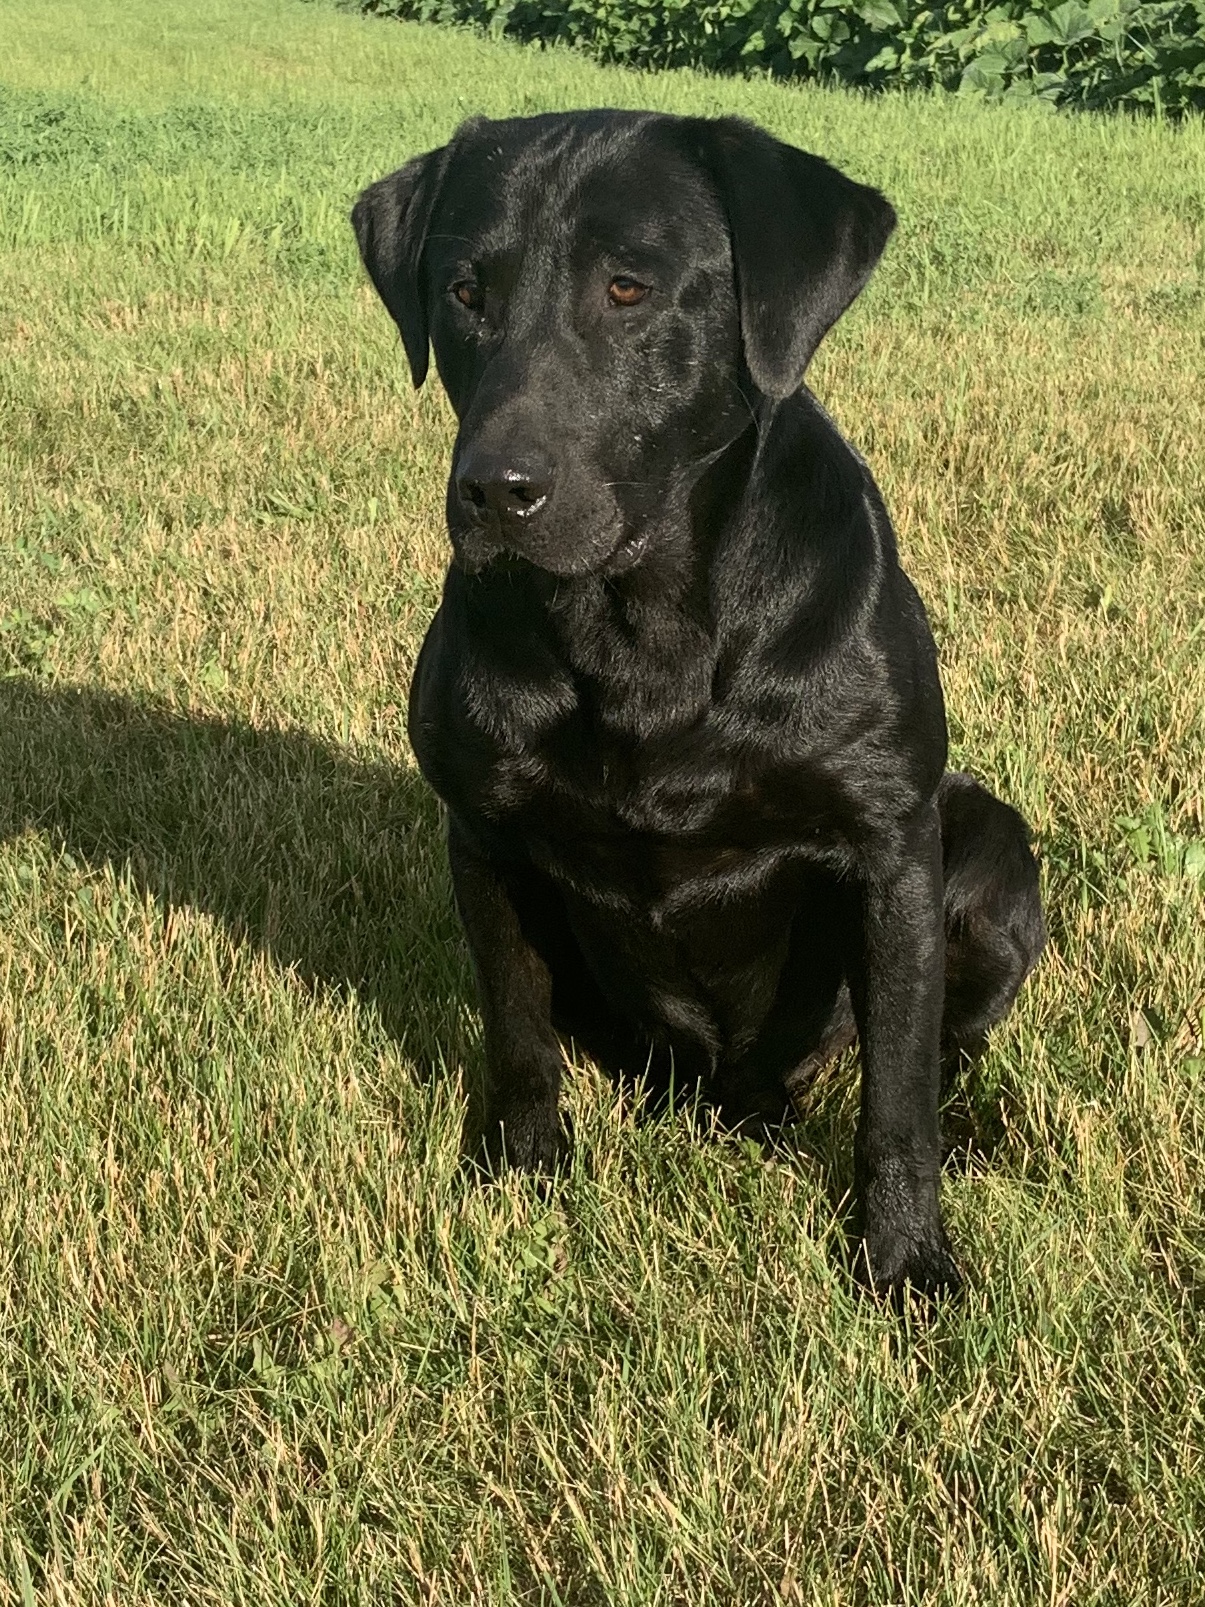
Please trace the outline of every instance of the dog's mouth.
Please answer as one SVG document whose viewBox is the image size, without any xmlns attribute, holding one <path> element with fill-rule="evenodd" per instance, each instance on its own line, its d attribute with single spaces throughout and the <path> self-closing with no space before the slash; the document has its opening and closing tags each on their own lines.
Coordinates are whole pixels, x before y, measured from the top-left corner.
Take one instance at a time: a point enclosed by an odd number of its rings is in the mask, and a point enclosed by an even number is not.
<svg viewBox="0 0 1205 1607">
<path fill-rule="evenodd" d="M 476 575 L 489 568 L 524 564 L 555 577 L 569 579 L 596 574 L 610 578 L 630 571 L 646 553 L 652 535 L 647 527 L 628 534 L 622 521 L 616 518 L 585 543 L 579 538 L 561 545 L 550 530 L 541 541 L 535 538 L 541 533 L 533 528 L 529 539 L 515 540 L 520 532 L 513 527 L 494 531 L 450 527 L 454 561 L 466 574 Z"/>
<path fill-rule="evenodd" d="M 651 535 L 650 528 L 646 527 L 621 539 L 604 566 L 604 573 L 609 577 L 623 574 L 635 567 L 643 557 L 650 543 Z"/>
</svg>

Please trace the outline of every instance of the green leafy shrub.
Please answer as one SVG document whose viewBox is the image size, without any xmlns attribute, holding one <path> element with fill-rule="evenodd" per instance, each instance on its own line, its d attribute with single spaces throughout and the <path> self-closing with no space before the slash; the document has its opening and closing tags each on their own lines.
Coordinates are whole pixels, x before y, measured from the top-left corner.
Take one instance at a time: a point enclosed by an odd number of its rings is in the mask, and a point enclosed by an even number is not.
<svg viewBox="0 0 1205 1607">
<path fill-rule="evenodd" d="M 1205 0 L 1065 0 L 1053 6 L 1013 0 L 990 6 L 978 0 L 929 5 L 912 0 L 632 0 L 362 0 L 363 9 L 416 20 L 466 24 L 524 40 L 568 43 L 601 59 L 641 67 L 693 66 L 713 71 L 768 71 L 774 74 L 819 76 L 876 88 L 898 85 L 937 86 L 991 99 L 1030 100 L 1095 109 L 1126 107 L 1173 114 L 1205 109 Z"/>
</svg>

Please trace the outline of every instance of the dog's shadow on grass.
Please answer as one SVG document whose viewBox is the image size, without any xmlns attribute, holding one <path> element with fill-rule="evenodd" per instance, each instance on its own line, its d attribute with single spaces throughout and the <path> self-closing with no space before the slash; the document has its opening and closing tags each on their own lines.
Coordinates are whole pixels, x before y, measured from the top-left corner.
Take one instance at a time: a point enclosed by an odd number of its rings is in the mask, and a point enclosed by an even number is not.
<svg viewBox="0 0 1205 1607">
<path fill-rule="evenodd" d="M 449 883 L 438 804 L 416 769 L 364 762 L 299 730 L 271 729 L 181 712 L 100 690 L 52 688 L 17 678 L 0 682 L 0 840 L 33 829 L 94 870 L 108 865 L 163 906 L 205 910 L 225 924 L 235 942 L 253 944 L 308 985 L 354 992 L 371 1007 L 421 1079 L 480 1054 L 465 1036 L 473 985 Z M 834 1202 L 847 1190 L 856 1101 L 848 1070 L 817 1088 L 789 1132 L 789 1143 L 819 1163 Z M 999 1134 L 974 1131 L 971 1147 L 990 1155 Z M 955 1121 L 966 1126 L 966 1102 L 957 1100 Z"/>
<path fill-rule="evenodd" d="M 34 828 L 74 858 L 97 869 L 106 864 L 165 906 L 206 910 L 227 926 L 235 940 L 257 946 L 308 984 L 358 992 L 424 1076 L 439 1065 L 460 1030 L 471 986 L 446 870 L 438 805 L 416 770 L 360 761 L 297 730 L 269 729 L 173 711 L 104 691 L 48 688 L 26 680 L 0 681 L 0 839 Z"/>
</svg>

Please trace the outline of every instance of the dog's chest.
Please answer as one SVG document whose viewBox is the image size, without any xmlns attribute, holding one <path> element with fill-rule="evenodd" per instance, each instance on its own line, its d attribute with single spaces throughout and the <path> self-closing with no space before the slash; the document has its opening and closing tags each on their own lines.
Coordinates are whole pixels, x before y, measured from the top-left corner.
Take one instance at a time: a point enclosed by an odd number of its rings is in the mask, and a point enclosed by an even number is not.
<svg viewBox="0 0 1205 1607">
<path fill-rule="evenodd" d="M 506 859 L 526 860 L 588 903 L 657 924 L 689 922 L 693 913 L 749 902 L 780 883 L 801 859 L 840 870 L 848 866 L 856 812 L 839 764 L 832 759 L 843 747 L 831 729 L 836 711 L 800 720 L 793 732 L 763 729 L 732 700 L 711 706 L 706 690 L 687 699 L 681 692 L 658 709 L 640 706 L 618 719 L 606 699 L 547 673 L 516 682 L 496 671 L 487 677 L 465 671 L 485 660 L 478 642 L 467 659 L 454 649 L 461 632 L 438 617 L 420 660 L 412 693 L 411 735 L 421 766 L 452 811 L 478 826 Z"/>
<path fill-rule="evenodd" d="M 526 858 L 570 893 L 596 907 L 630 915 L 657 928 L 686 930 L 704 915 L 773 897 L 801 863 L 845 859 L 847 850 L 826 782 L 798 764 L 787 774 L 749 773 L 724 745 L 702 743 L 684 754 L 680 745 L 651 743 L 627 752 L 603 742 L 583 752 L 575 765 L 564 753 L 538 767 L 498 756 L 488 814 L 522 843 Z"/>
</svg>

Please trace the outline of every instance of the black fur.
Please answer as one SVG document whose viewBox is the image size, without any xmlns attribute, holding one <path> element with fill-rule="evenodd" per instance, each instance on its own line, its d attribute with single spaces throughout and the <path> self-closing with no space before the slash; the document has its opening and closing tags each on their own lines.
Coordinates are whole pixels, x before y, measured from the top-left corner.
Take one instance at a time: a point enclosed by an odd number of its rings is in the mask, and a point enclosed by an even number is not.
<svg viewBox="0 0 1205 1607">
<path fill-rule="evenodd" d="M 662 1084 L 698 1079 L 727 1122 L 763 1133 L 785 1118 L 788 1082 L 858 1035 L 864 1068 L 856 1163 L 863 1268 L 877 1287 L 936 1290 L 958 1282 L 938 1207 L 940 1065 L 976 1055 L 1038 956 L 1044 937 L 1035 866 L 1022 819 L 967 776 L 946 774 L 946 726 L 932 638 L 919 598 L 898 564 L 891 524 L 867 467 L 801 380 L 816 345 L 866 281 L 896 221 L 884 197 L 742 122 L 598 111 L 464 125 L 451 142 L 365 190 L 352 214 L 366 265 L 401 332 L 416 385 L 426 374 L 429 341 L 460 424 L 446 505 L 454 559 L 413 680 L 409 730 L 422 770 L 448 806 L 451 868 L 478 980 L 488 1067 L 478 1107 L 478 1143 L 489 1162 L 548 1169 L 567 1142 L 557 1113 L 563 1037 L 571 1037 L 613 1072 Z"/>
</svg>

